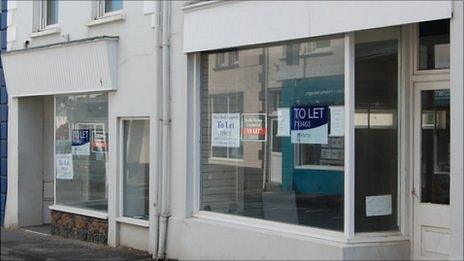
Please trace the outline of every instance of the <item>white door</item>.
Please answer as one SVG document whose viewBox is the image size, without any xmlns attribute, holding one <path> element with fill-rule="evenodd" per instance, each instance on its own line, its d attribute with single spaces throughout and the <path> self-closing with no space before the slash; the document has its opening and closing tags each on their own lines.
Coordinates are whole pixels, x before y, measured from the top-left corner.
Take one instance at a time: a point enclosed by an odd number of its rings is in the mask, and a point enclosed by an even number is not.
<svg viewBox="0 0 464 261">
<path fill-rule="evenodd" d="M 413 200 L 413 258 L 435 260 L 448 258 L 449 248 L 449 230 L 450 224 L 449 203 L 450 195 L 449 191 L 450 185 L 450 101 L 449 82 L 428 82 L 415 85 L 414 136 L 414 172 L 412 196 Z"/>
</svg>

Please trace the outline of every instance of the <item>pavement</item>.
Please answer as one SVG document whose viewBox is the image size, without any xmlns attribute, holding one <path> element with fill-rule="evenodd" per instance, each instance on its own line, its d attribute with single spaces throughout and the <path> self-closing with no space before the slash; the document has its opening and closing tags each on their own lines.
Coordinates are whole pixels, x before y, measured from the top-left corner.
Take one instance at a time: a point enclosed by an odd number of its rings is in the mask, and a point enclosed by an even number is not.
<svg viewBox="0 0 464 261">
<path fill-rule="evenodd" d="M 146 252 L 140 251 L 133 249 L 122 247 L 113 247 L 58 237 L 45 233 L 28 229 L 7 229 L 1 228 L 1 251 L 0 260 L 91 260 L 152 260 L 150 255 Z"/>
</svg>

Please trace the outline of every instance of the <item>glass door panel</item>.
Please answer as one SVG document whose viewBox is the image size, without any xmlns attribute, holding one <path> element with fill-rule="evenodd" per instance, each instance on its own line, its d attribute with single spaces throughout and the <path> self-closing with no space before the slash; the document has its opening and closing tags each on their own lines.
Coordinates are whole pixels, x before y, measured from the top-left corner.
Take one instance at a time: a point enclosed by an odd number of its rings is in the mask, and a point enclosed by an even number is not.
<svg viewBox="0 0 464 261">
<path fill-rule="evenodd" d="M 450 94 L 449 90 L 444 89 L 440 90 L 425 90 L 421 91 L 421 181 L 421 202 L 439 204 L 449 204 L 450 172 Z"/>
</svg>

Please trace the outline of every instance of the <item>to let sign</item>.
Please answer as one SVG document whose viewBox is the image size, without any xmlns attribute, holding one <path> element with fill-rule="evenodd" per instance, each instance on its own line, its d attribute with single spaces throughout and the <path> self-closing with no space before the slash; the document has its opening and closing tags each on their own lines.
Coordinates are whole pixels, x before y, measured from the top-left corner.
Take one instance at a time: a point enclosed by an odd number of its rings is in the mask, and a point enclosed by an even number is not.
<svg viewBox="0 0 464 261">
<path fill-rule="evenodd" d="M 264 113 L 242 113 L 242 141 L 265 142 L 267 139 L 267 115 Z"/>
<path fill-rule="evenodd" d="M 231 147 L 236 148 L 240 147 L 240 113 L 211 113 L 211 142 L 212 146 L 219 147 Z"/>
<path fill-rule="evenodd" d="M 328 144 L 328 115 L 329 111 L 327 106 L 293 106 L 291 112 L 291 143 L 316 144 Z"/>
</svg>

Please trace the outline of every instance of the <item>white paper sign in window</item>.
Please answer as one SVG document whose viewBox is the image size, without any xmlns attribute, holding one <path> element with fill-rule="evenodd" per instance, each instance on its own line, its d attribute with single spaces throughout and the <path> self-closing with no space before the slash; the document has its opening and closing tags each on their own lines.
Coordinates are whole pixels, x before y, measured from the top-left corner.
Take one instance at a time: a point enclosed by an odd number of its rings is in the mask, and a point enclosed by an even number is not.
<svg viewBox="0 0 464 261">
<path fill-rule="evenodd" d="M 329 136 L 334 137 L 343 137 L 344 135 L 344 107 L 342 106 L 331 106 L 330 109 L 330 132 Z"/>
<path fill-rule="evenodd" d="M 211 124 L 211 142 L 212 146 L 219 147 L 232 147 L 236 148 L 240 147 L 240 113 L 212 113 L 211 116 L 212 119 Z"/>
<path fill-rule="evenodd" d="M 71 154 L 57 154 L 56 157 L 56 178 L 59 179 L 72 180 L 73 178 L 73 155 Z"/>
<path fill-rule="evenodd" d="M 279 108 L 277 109 L 278 119 L 278 128 L 276 136 L 282 137 L 286 137 L 290 136 L 290 108 Z"/>
<path fill-rule="evenodd" d="M 391 215 L 392 213 L 392 202 L 391 195 L 380 195 L 378 196 L 367 196 L 366 199 L 366 215 L 367 217 L 372 216 L 380 216 Z"/>
</svg>

